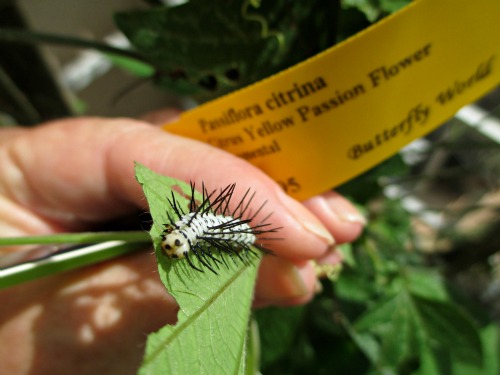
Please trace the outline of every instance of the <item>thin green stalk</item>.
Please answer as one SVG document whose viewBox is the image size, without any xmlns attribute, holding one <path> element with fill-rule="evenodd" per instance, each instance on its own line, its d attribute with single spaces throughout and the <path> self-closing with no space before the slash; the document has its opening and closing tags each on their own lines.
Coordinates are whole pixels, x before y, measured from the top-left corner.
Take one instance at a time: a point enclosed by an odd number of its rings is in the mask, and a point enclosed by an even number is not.
<svg viewBox="0 0 500 375">
<path fill-rule="evenodd" d="M 151 65 L 151 63 L 142 56 L 134 51 L 115 47 L 108 44 L 89 40 L 47 33 L 28 31 L 18 29 L 0 28 L 0 40 L 11 42 L 16 42 L 32 44 L 44 43 L 72 47 L 91 49 L 97 50 L 101 52 L 125 57 L 137 60 Z"/>
<path fill-rule="evenodd" d="M 12 237 L 0 238 L 0 246 L 33 245 L 69 244 L 81 244 L 98 243 L 108 241 L 113 241 L 117 240 L 127 242 L 151 242 L 150 237 L 148 233 L 144 231 L 118 231 L 114 232 L 94 232 L 72 233 L 66 233 L 36 236 Z"/>
<path fill-rule="evenodd" d="M 43 258 L 28 261 L 5 268 L 0 270 L 0 289 L 8 287 L 39 278 L 105 261 L 146 247 L 152 243 L 149 234 L 144 231 L 118 231 L 112 232 L 66 233 L 38 236 L 14 237 L 0 238 L 0 246 L 37 245 L 70 244 L 87 244 L 77 249 L 55 253 Z"/>
<path fill-rule="evenodd" d="M 0 289 L 12 286 L 46 276 L 50 276 L 61 272 L 70 270 L 105 261 L 111 259 L 145 248 L 144 243 L 132 242 L 134 243 L 128 243 L 121 241 L 109 241 L 68 251 L 54 254 L 51 256 L 22 263 L 8 268 L 0 269 Z"/>
</svg>

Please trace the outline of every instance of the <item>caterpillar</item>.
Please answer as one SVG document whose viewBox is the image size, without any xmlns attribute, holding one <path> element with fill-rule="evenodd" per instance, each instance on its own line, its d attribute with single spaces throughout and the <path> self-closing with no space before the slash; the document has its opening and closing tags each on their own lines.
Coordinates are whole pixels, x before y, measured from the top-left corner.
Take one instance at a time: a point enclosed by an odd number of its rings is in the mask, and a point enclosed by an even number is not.
<svg viewBox="0 0 500 375">
<path fill-rule="evenodd" d="M 268 254 L 272 253 L 263 243 L 267 240 L 272 240 L 277 238 L 262 237 L 263 234 L 276 232 L 282 228 L 273 227 L 266 222 L 272 214 L 267 215 L 260 223 L 254 224 L 254 220 L 264 207 L 266 202 L 262 204 L 256 212 L 252 214 L 249 207 L 255 196 L 255 191 L 251 195 L 249 188 L 243 197 L 231 212 L 229 208 L 235 190 L 236 184 L 231 184 L 220 190 L 218 195 L 216 189 L 210 193 L 202 182 L 202 199 L 200 204 L 195 198 L 195 184 L 190 182 L 191 191 L 187 213 L 176 200 L 172 190 L 170 199 L 167 195 L 167 201 L 176 218 L 172 217 L 167 210 L 168 223 L 164 224 L 165 228 L 161 235 L 161 249 L 166 256 L 172 259 L 186 259 L 190 267 L 201 272 L 205 272 L 194 263 L 190 256 L 194 255 L 198 260 L 200 264 L 216 274 L 219 267 L 223 263 L 227 266 L 224 257 L 229 255 L 234 262 L 236 258 L 246 264 L 250 261 L 250 256 L 256 255 L 254 248 Z M 217 253 L 222 255 L 215 257 Z"/>
</svg>

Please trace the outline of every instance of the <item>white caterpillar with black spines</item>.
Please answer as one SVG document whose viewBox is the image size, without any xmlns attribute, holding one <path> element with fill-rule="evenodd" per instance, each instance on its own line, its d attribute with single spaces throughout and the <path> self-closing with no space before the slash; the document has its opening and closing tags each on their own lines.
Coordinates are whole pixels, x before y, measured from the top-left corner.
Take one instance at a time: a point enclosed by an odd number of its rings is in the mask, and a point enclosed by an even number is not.
<svg viewBox="0 0 500 375">
<path fill-rule="evenodd" d="M 264 222 L 271 216 L 269 215 L 261 222 L 257 224 L 251 223 L 264 206 L 265 201 L 253 215 L 249 211 L 249 206 L 254 197 L 255 193 L 248 197 L 250 188 L 245 194 L 234 210 L 230 212 L 229 207 L 235 188 L 235 184 L 229 185 L 212 198 L 216 194 L 216 190 L 209 194 L 203 183 L 202 188 L 202 202 L 198 204 L 195 198 L 195 185 L 191 182 L 191 193 L 189 205 L 189 212 L 185 213 L 179 203 L 175 200 L 173 192 L 171 198 L 167 200 L 176 216 L 176 221 L 167 213 L 170 223 L 165 224 L 165 229 L 161 236 L 161 248 L 165 255 L 173 259 L 181 259 L 185 258 L 193 269 L 203 272 L 190 258 L 191 253 L 199 260 L 200 264 L 217 274 L 215 268 L 219 268 L 220 263 L 225 263 L 224 255 L 230 255 L 233 261 L 235 257 L 247 264 L 250 255 L 255 255 L 253 248 L 257 248 L 266 253 L 272 253 L 263 245 L 264 241 L 277 238 L 262 238 L 261 234 L 276 232 L 281 228 L 269 228 L 270 224 Z M 215 257 L 213 253 L 221 253 L 220 257 Z"/>
</svg>

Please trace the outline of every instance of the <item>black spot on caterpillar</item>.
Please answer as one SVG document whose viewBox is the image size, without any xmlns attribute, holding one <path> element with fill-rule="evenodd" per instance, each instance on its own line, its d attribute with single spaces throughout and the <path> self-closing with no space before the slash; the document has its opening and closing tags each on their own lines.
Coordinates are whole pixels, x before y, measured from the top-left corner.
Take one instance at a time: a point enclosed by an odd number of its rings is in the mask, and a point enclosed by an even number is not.
<svg viewBox="0 0 500 375">
<path fill-rule="evenodd" d="M 175 199 L 173 191 L 167 200 L 176 217 L 175 219 L 167 212 L 169 223 L 164 224 L 165 228 L 161 236 L 161 249 L 166 256 L 172 259 L 186 259 L 191 268 L 203 272 L 201 268 L 195 265 L 190 257 L 194 255 L 202 266 L 217 274 L 215 268 L 219 269 L 219 265 L 223 263 L 227 266 L 225 259 L 227 255 L 234 261 L 239 260 L 247 264 L 251 256 L 256 255 L 254 248 L 266 253 L 273 253 L 263 244 L 268 240 L 274 240 L 279 238 L 262 237 L 263 234 L 277 232 L 280 228 L 272 227 L 267 221 L 272 214 L 267 215 L 261 222 L 254 224 L 254 220 L 266 204 L 265 201 L 255 213 L 251 213 L 249 207 L 256 194 L 248 189 L 243 197 L 231 212 L 229 208 L 236 185 L 232 184 L 220 190 L 218 195 L 216 189 L 210 193 L 202 183 L 202 199 L 200 204 L 195 198 L 195 184 L 191 182 L 191 192 L 186 213 Z M 218 253 L 220 257 L 214 257 Z"/>
</svg>

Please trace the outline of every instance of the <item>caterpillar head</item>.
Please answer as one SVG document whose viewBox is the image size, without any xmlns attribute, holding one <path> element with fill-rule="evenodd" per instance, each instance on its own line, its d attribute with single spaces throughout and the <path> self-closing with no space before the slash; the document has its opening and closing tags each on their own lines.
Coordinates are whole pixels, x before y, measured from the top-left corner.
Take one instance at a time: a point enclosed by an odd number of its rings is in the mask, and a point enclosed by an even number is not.
<svg viewBox="0 0 500 375">
<path fill-rule="evenodd" d="M 189 244 L 186 238 L 180 233 L 176 231 L 167 234 L 163 236 L 163 239 L 161 243 L 161 247 L 164 253 L 170 258 L 179 259 L 184 258 L 184 254 L 189 252 L 190 248 Z"/>
</svg>

